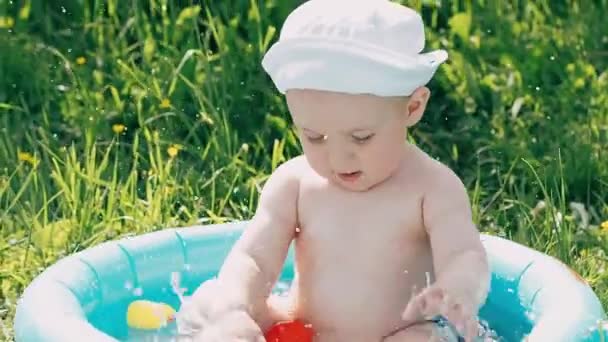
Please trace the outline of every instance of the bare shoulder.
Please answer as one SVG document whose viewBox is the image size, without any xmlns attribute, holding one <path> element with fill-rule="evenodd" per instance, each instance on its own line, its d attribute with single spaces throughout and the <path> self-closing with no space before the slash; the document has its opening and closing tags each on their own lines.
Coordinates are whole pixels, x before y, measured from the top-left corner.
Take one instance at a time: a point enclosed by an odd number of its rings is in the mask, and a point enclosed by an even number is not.
<svg viewBox="0 0 608 342">
<path fill-rule="evenodd" d="M 431 226 L 443 224 L 443 220 L 457 217 L 462 220 L 468 222 L 471 220 L 471 206 L 466 187 L 457 173 L 445 164 L 433 158 L 420 149 L 416 149 L 417 159 L 417 178 L 418 184 L 422 184 L 423 217 L 425 218 L 425 222 Z"/>
<path fill-rule="evenodd" d="M 424 191 L 426 195 L 434 196 L 439 194 L 443 197 L 449 197 L 453 195 L 461 196 L 466 193 L 466 189 L 462 180 L 455 171 L 445 164 L 433 158 L 426 153 L 419 150 L 420 166 L 420 173 L 424 179 L 426 186 Z"/>
<path fill-rule="evenodd" d="M 296 187 L 300 180 L 305 169 L 307 165 L 306 160 L 301 156 L 297 156 L 299 157 L 292 158 L 281 164 L 275 169 L 269 177 L 265 184 L 264 189 L 270 186 L 279 185 L 282 187 L 286 187 L 289 189 Z"/>
<path fill-rule="evenodd" d="M 260 196 L 259 203 L 258 214 L 270 213 L 276 218 L 288 221 L 292 221 L 297 217 L 296 204 L 299 192 L 299 186 L 303 167 L 301 157 L 296 157 L 285 162 L 278 166 L 267 179 L 263 186 Z"/>
</svg>

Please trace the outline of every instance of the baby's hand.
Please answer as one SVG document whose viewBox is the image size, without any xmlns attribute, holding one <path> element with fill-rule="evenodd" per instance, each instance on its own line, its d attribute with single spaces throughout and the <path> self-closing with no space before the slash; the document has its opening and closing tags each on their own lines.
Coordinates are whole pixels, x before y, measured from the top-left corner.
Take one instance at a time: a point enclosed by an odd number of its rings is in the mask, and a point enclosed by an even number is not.
<svg viewBox="0 0 608 342">
<path fill-rule="evenodd" d="M 445 289 L 435 285 L 426 288 L 419 293 L 413 296 L 402 314 L 402 318 L 409 324 L 423 320 L 427 320 L 432 319 L 438 316 L 442 316 L 450 322 L 467 341 L 472 341 L 478 332 L 477 322 L 474 314 L 469 308 L 469 306 L 450 297 Z"/>
<path fill-rule="evenodd" d="M 203 327 L 195 333 L 187 336 L 182 335 L 178 335 L 177 342 L 223 342 L 227 341 L 244 342 L 266 342 L 259 325 L 253 320 L 249 314 L 243 311 L 232 311 L 226 313 L 220 318 L 209 325 Z"/>
<path fill-rule="evenodd" d="M 263 334 L 259 326 L 246 310 L 243 302 L 227 294 L 228 290 L 220 287 L 216 280 L 211 280 L 202 284 L 191 297 L 186 299 L 176 317 L 178 342 L 203 342 L 227 341 L 250 342 L 264 342 Z"/>
</svg>

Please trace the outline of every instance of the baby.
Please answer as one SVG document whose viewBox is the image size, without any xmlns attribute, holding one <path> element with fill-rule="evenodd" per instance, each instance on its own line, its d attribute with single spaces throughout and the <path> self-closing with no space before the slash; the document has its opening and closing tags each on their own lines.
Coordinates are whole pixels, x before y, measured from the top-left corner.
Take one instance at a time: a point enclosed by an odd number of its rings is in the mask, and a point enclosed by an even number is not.
<svg viewBox="0 0 608 342">
<path fill-rule="evenodd" d="M 490 280 L 488 264 L 478 231 L 472 221 L 471 210 L 465 187 L 455 173 L 407 141 L 407 128 L 417 124 L 424 112 L 431 92 L 425 86 L 448 54 L 441 50 L 423 54 L 424 30 L 421 17 L 411 9 L 386 0 L 309 0 L 291 13 L 283 26 L 280 39 L 267 53 L 262 63 L 281 93 L 285 94 L 289 110 L 302 144 L 303 154 L 279 166 L 265 183 L 256 213 L 227 258 L 217 278 L 201 285 L 179 313 L 180 341 L 264 341 L 263 335 L 275 322 L 297 319 L 309 323 L 315 331 L 315 342 L 387 342 L 443 340 L 450 341 L 476 341 L 478 310 L 486 298 Z M 271 295 L 291 242 L 295 242 L 295 276 L 288 297 L 282 298 Z"/>
</svg>

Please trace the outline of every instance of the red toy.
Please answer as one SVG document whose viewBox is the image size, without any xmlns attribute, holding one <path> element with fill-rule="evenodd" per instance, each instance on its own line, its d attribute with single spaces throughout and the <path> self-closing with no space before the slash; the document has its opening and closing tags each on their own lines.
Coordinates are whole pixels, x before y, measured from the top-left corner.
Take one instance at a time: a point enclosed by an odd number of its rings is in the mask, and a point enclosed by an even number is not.
<svg viewBox="0 0 608 342">
<path fill-rule="evenodd" d="M 314 332 L 311 326 L 298 320 L 292 321 L 280 322 L 275 324 L 266 332 L 265 337 L 267 342 L 312 342 L 313 338 Z"/>
</svg>

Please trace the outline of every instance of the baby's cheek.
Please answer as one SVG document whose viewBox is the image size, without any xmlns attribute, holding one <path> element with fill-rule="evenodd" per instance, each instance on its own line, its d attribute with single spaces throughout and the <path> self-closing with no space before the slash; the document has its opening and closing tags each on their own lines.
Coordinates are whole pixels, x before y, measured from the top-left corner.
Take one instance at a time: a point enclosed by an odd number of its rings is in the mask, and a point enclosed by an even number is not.
<svg viewBox="0 0 608 342">
<path fill-rule="evenodd" d="M 327 177 L 329 172 L 328 169 L 328 164 L 324 154 L 320 149 L 315 148 L 311 148 L 303 147 L 304 154 L 309 164 L 313 170 L 322 176 Z"/>
<path fill-rule="evenodd" d="M 363 160 L 369 165 L 374 165 L 379 168 L 390 168 L 392 164 L 395 164 L 395 160 L 398 159 L 399 155 L 395 148 L 392 146 L 388 145 L 376 144 L 378 145 L 373 145 L 363 150 L 360 156 L 362 161 Z"/>
</svg>

